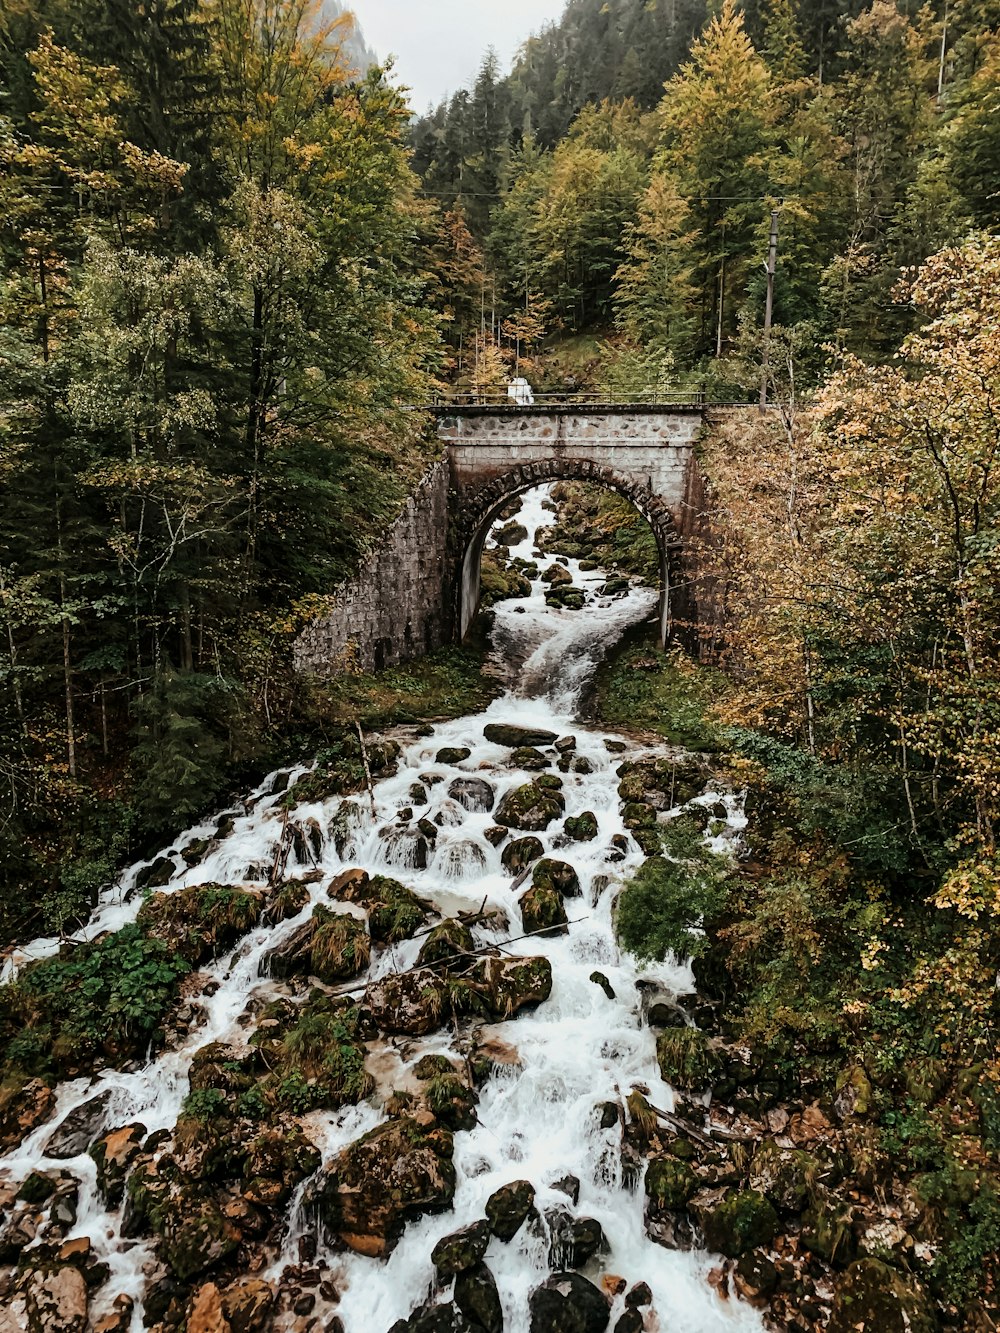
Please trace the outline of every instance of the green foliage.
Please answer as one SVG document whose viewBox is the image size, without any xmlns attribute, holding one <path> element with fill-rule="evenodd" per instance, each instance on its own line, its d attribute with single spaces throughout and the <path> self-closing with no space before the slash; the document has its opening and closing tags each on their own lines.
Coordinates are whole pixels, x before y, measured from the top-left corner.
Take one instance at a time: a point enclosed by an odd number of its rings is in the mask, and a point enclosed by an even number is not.
<svg viewBox="0 0 1000 1333">
<path fill-rule="evenodd" d="M 620 647 L 611 653 L 599 670 L 593 711 L 606 726 L 654 731 L 672 743 L 696 751 L 712 751 L 720 749 L 723 741 L 708 715 L 710 706 L 725 687 L 724 678 L 710 670 L 697 668 L 681 653 L 664 654 L 645 631 L 624 638 Z"/>
<path fill-rule="evenodd" d="M 18 1015 L 26 1030 L 7 1049 L 4 1060 L 26 1068 L 26 1072 L 82 1066 L 96 1053 L 120 1059 L 142 1051 L 154 1037 L 166 1011 L 176 996 L 179 982 L 189 969 L 186 962 L 162 942 L 148 939 L 136 925 L 130 925 L 93 943 L 76 946 L 65 955 L 28 966 L 14 982 L 3 988 L 6 1008 Z"/>
<path fill-rule="evenodd" d="M 670 954 L 682 959 L 697 954 L 705 949 L 705 939 L 700 929 L 705 919 L 718 911 L 726 896 L 725 883 L 728 869 L 723 861 L 686 835 L 673 841 L 667 856 L 650 856 L 623 889 L 616 904 L 615 929 L 620 944 L 641 959 L 662 961 Z"/>
<path fill-rule="evenodd" d="M 219 1115 L 224 1113 L 227 1100 L 224 1092 L 214 1088 L 193 1090 L 186 1098 L 183 1105 L 183 1114 L 201 1121 L 209 1122 L 215 1120 Z"/>
</svg>

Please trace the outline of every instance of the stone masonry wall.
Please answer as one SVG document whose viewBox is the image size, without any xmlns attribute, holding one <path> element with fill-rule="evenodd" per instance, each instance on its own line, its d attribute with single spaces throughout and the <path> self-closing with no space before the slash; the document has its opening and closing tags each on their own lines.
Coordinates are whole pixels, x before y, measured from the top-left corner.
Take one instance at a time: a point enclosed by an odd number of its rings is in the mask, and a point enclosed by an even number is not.
<svg viewBox="0 0 1000 1333">
<path fill-rule="evenodd" d="M 303 674 L 330 675 L 349 665 L 367 671 L 380 670 L 414 658 L 452 641 L 453 631 L 451 608 L 441 589 L 449 582 L 448 548 L 449 526 L 449 460 L 443 459 L 429 470 L 384 538 L 380 548 L 367 559 L 356 577 L 338 588 L 331 610 L 302 633 L 295 646 L 295 668 Z"/>
</svg>

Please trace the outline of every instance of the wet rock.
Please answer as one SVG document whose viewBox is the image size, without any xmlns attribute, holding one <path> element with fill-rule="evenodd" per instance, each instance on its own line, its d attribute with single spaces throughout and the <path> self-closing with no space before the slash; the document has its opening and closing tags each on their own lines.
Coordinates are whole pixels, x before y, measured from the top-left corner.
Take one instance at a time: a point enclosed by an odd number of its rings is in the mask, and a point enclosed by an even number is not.
<svg viewBox="0 0 1000 1333">
<path fill-rule="evenodd" d="M 185 1333 L 229 1333 L 229 1327 L 222 1310 L 221 1295 L 216 1283 L 206 1283 L 193 1294 L 185 1326 Z"/>
<path fill-rule="evenodd" d="M 567 755 L 573 753 L 577 747 L 577 739 L 572 734 L 558 739 L 555 743 L 555 749 L 561 755 Z"/>
<path fill-rule="evenodd" d="M 172 858 L 168 856 L 161 856 L 138 872 L 135 881 L 135 890 L 143 890 L 149 888 L 163 887 L 170 881 L 177 868 Z"/>
<path fill-rule="evenodd" d="M 520 1180 L 501 1187 L 488 1199 L 485 1210 L 492 1234 L 502 1241 L 507 1242 L 512 1240 L 533 1210 L 535 1192 L 534 1187 L 529 1181 Z"/>
<path fill-rule="evenodd" d="M 748 1181 L 750 1187 L 765 1195 L 783 1216 L 800 1214 L 808 1201 L 810 1190 L 820 1175 L 822 1167 L 807 1151 L 799 1149 L 783 1149 L 769 1139 L 757 1151 L 750 1166 Z"/>
<path fill-rule="evenodd" d="M 112 1131 L 99 1140 L 90 1148 L 89 1153 L 97 1165 L 97 1185 L 102 1198 L 109 1207 L 117 1207 L 121 1202 L 124 1192 L 126 1178 L 131 1167 L 140 1154 L 147 1131 L 142 1124 L 134 1123 Z"/>
<path fill-rule="evenodd" d="M 854 1262 L 837 1281 L 828 1333 L 857 1333 L 857 1329 L 873 1333 L 934 1333 L 939 1325 L 926 1295 L 913 1279 L 884 1263 L 871 1258 Z"/>
<path fill-rule="evenodd" d="M 608 999 L 612 1001 L 616 999 L 615 991 L 605 974 L 599 971 L 594 971 L 589 978 L 591 982 L 601 987 Z"/>
<path fill-rule="evenodd" d="M 520 899 L 520 907 L 524 932 L 528 934 L 538 933 L 550 937 L 568 933 L 568 918 L 563 898 L 559 893 L 550 888 L 535 886 L 528 890 Z"/>
<path fill-rule="evenodd" d="M 261 965 L 264 973 L 279 978 L 288 978 L 296 975 L 316 977 L 327 985 L 356 978 L 367 966 L 370 954 L 370 940 L 364 923 L 352 915 L 333 911 L 318 904 L 313 910 L 311 918 L 265 955 Z"/>
<path fill-rule="evenodd" d="M 545 858 L 535 865 L 532 876 L 532 887 L 543 888 L 555 891 L 565 897 L 576 897 L 581 895 L 581 886 L 575 869 L 566 862 Z"/>
<path fill-rule="evenodd" d="M 550 1188 L 566 1195 L 576 1205 L 579 1200 L 581 1184 L 579 1178 L 573 1175 L 567 1175 L 551 1182 Z"/>
<path fill-rule="evenodd" d="M 627 1308 L 642 1308 L 651 1306 L 653 1299 L 652 1291 L 646 1282 L 639 1282 L 625 1295 L 625 1304 Z"/>
<path fill-rule="evenodd" d="M 535 747 L 519 747 L 512 752 L 509 762 L 511 767 L 531 772 L 541 772 L 551 768 L 553 762 Z"/>
<path fill-rule="evenodd" d="M 412 937 L 429 919 L 431 910 L 427 903 L 397 881 L 387 876 L 369 876 L 365 871 L 353 870 L 331 885 L 329 893 L 340 901 L 351 903 L 364 908 L 368 913 L 368 928 L 372 940 L 384 944 L 395 943 Z"/>
<path fill-rule="evenodd" d="M 417 827 L 420 832 L 428 842 L 429 847 L 433 846 L 436 842 L 439 830 L 437 826 L 431 821 L 425 818 L 421 818 L 417 823 Z"/>
<path fill-rule="evenodd" d="M 557 739 L 557 734 L 543 729 L 533 729 L 510 724 L 488 724 L 484 730 L 484 736 L 487 741 L 510 749 L 526 746 L 535 747 L 553 745 Z"/>
<path fill-rule="evenodd" d="M 775 1264 L 763 1254 L 751 1252 L 743 1255 L 739 1260 L 733 1274 L 734 1285 L 741 1296 L 750 1301 L 760 1301 L 771 1295 L 778 1285 L 779 1277 Z"/>
<path fill-rule="evenodd" d="M 496 1282 L 489 1268 L 482 1262 L 463 1272 L 457 1278 L 454 1291 L 455 1304 L 477 1329 L 481 1328 L 486 1333 L 503 1333 L 503 1313 Z"/>
<path fill-rule="evenodd" d="M 500 826 L 492 826 L 484 831 L 483 836 L 490 845 L 497 849 L 504 842 L 509 835 L 508 830 Z"/>
<path fill-rule="evenodd" d="M 661 1031 L 657 1038 L 657 1057 L 662 1078 L 675 1089 L 695 1093 L 703 1091 L 724 1071 L 723 1061 L 705 1033 L 697 1029 L 685 1027 Z"/>
<path fill-rule="evenodd" d="M 405 1320 L 397 1321 L 387 1333 L 479 1333 L 454 1303 L 449 1302 L 438 1306 L 423 1307 Z"/>
<path fill-rule="evenodd" d="M 558 562 L 554 562 L 549 568 L 542 573 L 541 579 L 553 587 L 569 586 L 572 582 L 572 577 L 567 568 Z"/>
<path fill-rule="evenodd" d="M 298 916 L 306 907 L 310 900 L 310 886 L 308 881 L 302 877 L 285 881 L 269 894 L 262 912 L 261 920 L 263 924 L 274 926 Z"/>
<path fill-rule="evenodd" d="M 152 1329 L 170 1318 L 171 1324 L 178 1325 L 182 1322 L 189 1294 L 189 1287 L 176 1279 L 173 1275 L 161 1271 L 147 1282 L 143 1299 L 143 1310 L 144 1328 Z"/>
<path fill-rule="evenodd" d="M 610 841 L 610 849 L 608 857 L 609 862 L 613 864 L 621 861 L 628 855 L 629 849 L 628 838 L 622 834 L 615 834 Z"/>
<path fill-rule="evenodd" d="M 703 792 L 708 779 L 707 770 L 699 760 L 675 761 L 667 758 L 651 759 L 623 763 L 616 771 L 620 780 L 619 793 L 623 801 L 645 801 L 649 792 L 658 792 L 667 795 L 671 808 L 685 804 Z"/>
<path fill-rule="evenodd" d="M 445 765 L 454 766 L 468 760 L 471 756 L 471 750 L 464 747 L 445 747 L 438 751 L 435 758 L 435 762 Z"/>
<path fill-rule="evenodd" d="M 437 973 L 427 967 L 403 974 L 391 974 L 370 985 L 365 993 L 365 1004 L 375 1024 L 384 1032 L 414 1036 L 425 1035 L 439 1026 L 442 1020 L 446 991 L 445 983 Z"/>
<path fill-rule="evenodd" d="M 540 840 L 534 837 L 516 839 L 509 843 L 502 853 L 501 862 L 503 866 L 509 873 L 516 875 L 520 874 L 543 855 L 544 847 Z"/>
<path fill-rule="evenodd" d="M 644 1318 L 637 1309 L 627 1309 L 615 1324 L 614 1333 L 643 1333 L 644 1325 Z"/>
<path fill-rule="evenodd" d="M 594 767 L 590 760 L 583 755 L 573 760 L 572 769 L 573 772 L 581 775 L 591 775 L 594 771 Z"/>
<path fill-rule="evenodd" d="M 275 1307 L 275 1295 L 269 1283 L 260 1278 L 250 1277 L 241 1279 L 224 1289 L 221 1294 L 222 1310 L 232 1333 L 266 1333 L 271 1326 Z"/>
<path fill-rule="evenodd" d="M 802 1217 L 801 1242 L 808 1249 L 836 1267 L 844 1267 L 856 1258 L 856 1242 L 853 1229 L 853 1211 L 849 1205 L 820 1187 L 813 1189 L 812 1204 Z"/>
<path fill-rule="evenodd" d="M 447 1280 L 478 1265 L 482 1260 L 488 1246 L 491 1234 L 489 1220 L 482 1220 L 449 1235 L 438 1242 L 432 1251 L 431 1258 L 440 1279 Z"/>
<path fill-rule="evenodd" d="M 565 808 L 565 800 L 561 793 L 545 783 L 544 779 L 537 779 L 515 789 L 504 797 L 496 811 L 495 817 L 498 824 L 508 827 L 514 827 L 527 832 L 539 832 L 545 830 L 553 821 L 562 816 Z"/>
<path fill-rule="evenodd" d="M 661 1001 L 651 1005 L 648 1012 L 647 1021 L 650 1027 L 659 1028 L 682 1028 L 687 1026 L 687 1021 L 682 1010 L 673 1004 Z"/>
<path fill-rule="evenodd" d="M 32 1171 L 26 1178 L 18 1190 L 16 1197 L 18 1201 L 22 1201 L 31 1205 L 39 1205 L 51 1196 L 55 1189 L 56 1183 L 52 1176 L 42 1172 Z"/>
<path fill-rule="evenodd" d="M 702 1230 L 707 1248 L 735 1259 L 750 1249 L 771 1244 L 778 1230 L 778 1219 L 772 1204 L 756 1190 L 709 1190 L 696 1195 L 689 1201 L 689 1210 Z"/>
<path fill-rule="evenodd" d="M 94 1321 L 93 1328 L 93 1333 L 127 1333 L 131 1326 L 134 1303 L 131 1297 L 123 1292 L 113 1300 L 111 1312 Z"/>
<path fill-rule="evenodd" d="M 502 1020 L 512 1018 L 523 1008 L 536 1006 L 549 998 L 552 986 L 552 969 L 550 961 L 544 957 L 513 957 L 506 955 L 479 957 L 470 974 L 470 979 L 487 998 L 491 1014 L 495 1019 Z"/>
<path fill-rule="evenodd" d="M 341 1151 L 314 1184 L 312 1195 L 325 1227 L 355 1251 L 375 1257 L 387 1254 L 400 1236 L 407 1222 L 418 1216 L 450 1207 L 454 1194 L 456 1179 L 452 1161 L 453 1143 L 451 1132 L 440 1127 L 428 1128 L 413 1117 L 403 1117 L 381 1125 Z"/>
<path fill-rule="evenodd" d="M 475 947 L 471 932 L 465 924 L 453 918 L 444 921 L 430 932 L 420 950 L 418 957 L 418 964 L 424 967 L 440 963 L 444 960 L 458 961 L 458 956 L 471 954 Z"/>
<path fill-rule="evenodd" d="M 588 811 L 580 815 L 567 818 L 564 824 L 564 831 L 567 837 L 574 841 L 591 841 L 597 838 L 599 831 L 598 821 L 594 813 Z"/>
<path fill-rule="evenodd" d="M 546 605 L 557 609 L 576 610 L 582 610 L 586 602 L 586 594 L 584 590 L 571 585 L 569 586 L 551 588 L 545 597 Z"/>
<path fill-rule="evenodd" d="M 83 1333 L 88 1321 L 88 1291 L 82 1272 L 72 1266 L 67 1265 L 48 1270 L 40 1269 L 30 1274 L 25 1285 L 25 1305 L 30 1333 Z"/>
<path fill-rule="evenodd" d="M 567 1265 L 576 1269 L 584 1267 L 593 1257 L 608 1252 L 609 1248 L 602 1226 L 598 1220 L 590 1217 L 571 1219 L 566 1241 Z"/>
<path fill-rule="evenodd" d="M 13 1077 L 0 1085 L 0 1150 L 5 1151 L 20 1144 L 25 1137 L 50 1117 L 55 1106 L 55 1094 L 41 1079 L 21 1080 Z"/>
<path fill-rule="evenodd" d="M 495 794 L 491 784 L 482 778 L 456 778 L 450 785 L 448 791 L 450 797 L 466 810 L 470 812 L 488 812 L 493 809 L 495 802 Z"/>
<path fill-rule="evenodd" d="M 872 1085 L 865 1072 L 860 1066 L 854 1066 L 842 1072 L 837 1080 L 833 1108 L 836 1117 L 841 1123 L 854 1118 L 865 1118 L 872 1108 L 873 1094 Z"/>
<path fill-rule="evenodd" d="M 690 1165 L 672 1156 L 655 1156 L 650 1159 L 645 1179 L 645 1192 L 656 1207 L 675 1211 L 684 1208 L 698 1189 L 699 1181 Z"/>
<path fill-rule="evenodd" d="M 136 922 L 149 937 L 161 941 L 196 968 L 230 949 L 258 923 L 265 903 L 261 893 L 213 883 L 204 883 L 169 893 L 154 894 L 140 908 Z"/>
<path fill-rule="evenodd" d="M 576 1273 L 556 1273 L 534 1291 L 529 1298 L 530 1321 L 530 1333 L 604 1333 L 610 1321 L 610 1305 L 602 1291 L 586 1279 Z"/>
<path fill-rule="evenodd" d="M 200 1190 L 192 1189 L 171 1195 L 158 1226 L 160 1236 L 157 1252 L 181 1282 L 187 1282 L 213 1268 L 237 1249 L 241 1239 L 241 1233 L 224 1214 L 217 1201 Z"/>
<path fill-rule="evenodd" d="M 613 1128 L 619 1125 L 621 1119 L 619 1106 L 613 1102 L 606 1102 L 599 1104 L 598 1109 L 600 1113 L 599 1124 L 602 1130 Z"/>
</svg>

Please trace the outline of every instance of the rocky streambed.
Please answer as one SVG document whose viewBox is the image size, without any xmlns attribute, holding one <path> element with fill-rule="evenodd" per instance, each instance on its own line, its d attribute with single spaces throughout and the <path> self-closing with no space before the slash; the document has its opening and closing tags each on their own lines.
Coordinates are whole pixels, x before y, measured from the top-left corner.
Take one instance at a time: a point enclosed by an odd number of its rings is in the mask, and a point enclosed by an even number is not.
<svg viewBox="0 0 1000 1333">
<path fill-rule="evenodd" d="M 656 594 L 564 558 L 565 578 L 538 567 L 533 535 L 547 517 L 544 494 L 525 502 L 511 552 L 529 591 L 497 605 L 494 639 L 511 687 L 485 714 L 382 738 L 346 736 L 312 767 L 274 774 L 239 806 L 188 833 L 106 893 L 80 942 L 38 941 L 12 960 L 3 1025 L 7 1070 L 0 1099 L 0 1330 L 66 1333 L 185 1330 L 189 1333 L 439 1333 L 653 1333 L 762 1328 L 767 1307 L 783 1327 L 806 1327 L 829 1312 L 827 1277 L 857 1230 L 837 1212 L 832 1127 L 817 1108 L 781 1109 L 773 1072 L 703 1031 L 690 967 L 672 962 L 642 969 L 617 947 L 612 915 L 618 886 L 659 849 L 659 829 L 684 816 L 721 855 L 735 855 L 745 820 L 739 796 L 721 787 L 698 760 L 580 726 L 574 705 L 606 646 L 655 608 Z"/>
</svg>

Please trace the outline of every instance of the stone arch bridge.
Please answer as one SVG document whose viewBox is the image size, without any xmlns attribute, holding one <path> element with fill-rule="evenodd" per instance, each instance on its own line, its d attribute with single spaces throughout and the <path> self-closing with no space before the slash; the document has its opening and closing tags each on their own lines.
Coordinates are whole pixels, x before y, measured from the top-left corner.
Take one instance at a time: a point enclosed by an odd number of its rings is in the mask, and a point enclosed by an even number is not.
<svg viewBox="0 0 1000 1333">
<path fill-rule="evenodd" d="M 660 631 L 665 644 L 679 628 L 694 626 L 698 613 L 693 566 L 685 545 L 699 526 L 703 509 L 701 480 L 693 451 L 705 409 L 695 405 L 584 406 L 561 404 L 541 407 L 493 406 L 434 408 L 443 458 L 429 470 L 382 542 L 354 578 L 337 590 L 331 609 L 302 633 L 294 648 L 297 670 L 327 675 L 349 664 L 369 670 L 395 665 L 464 638 L 478 607 L 481 559 L 486 538 L 500 510 L 515 495 L 548 481 L 583 480 L 600 484 L 626 497 L 652 526 L 661 556 Z"/>
</svg>

